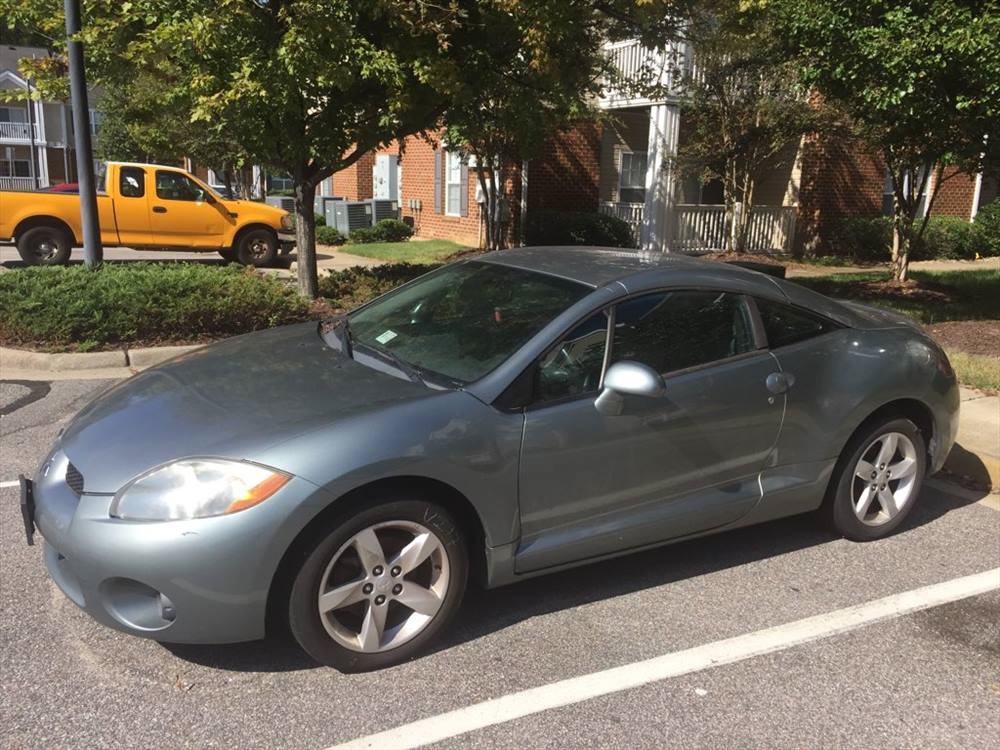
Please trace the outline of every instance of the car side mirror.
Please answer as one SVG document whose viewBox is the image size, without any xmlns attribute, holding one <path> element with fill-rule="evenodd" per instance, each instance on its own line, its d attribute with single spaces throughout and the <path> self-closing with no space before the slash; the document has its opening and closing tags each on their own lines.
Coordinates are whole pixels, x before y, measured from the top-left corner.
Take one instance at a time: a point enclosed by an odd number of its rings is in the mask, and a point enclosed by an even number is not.
<svg viewBox="0 0 1000 750">
<path fill-rule="evenodd" d="M 605 374 L 602 391 L 595 400 L 594 405 L 598 412 L 606 416 L 619 416 L 622 412 L 625 395 L 631 395 L 655 398 L 662 396 L 666 389 L 662 376 L 650 367 L 641 363 L 632 361 L 621 361 L 610 366 Z"/>
</svg>

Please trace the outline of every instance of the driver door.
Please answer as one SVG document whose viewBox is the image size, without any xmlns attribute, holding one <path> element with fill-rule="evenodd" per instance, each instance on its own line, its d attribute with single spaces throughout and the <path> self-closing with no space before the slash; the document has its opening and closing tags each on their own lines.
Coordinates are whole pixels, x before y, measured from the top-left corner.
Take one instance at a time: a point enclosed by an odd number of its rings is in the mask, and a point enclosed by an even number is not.
<svg viewBox="0 0 1000 750">
<path fill-rule="evenodd" d="M 230 221 L 218 203 L 214 201 L 202 187 L 183 173 L 158 169 L 155 173 L 155 194 L 150 197 L 151 225 L 154 243 L 177 247 L 218 248 L 222 246 L 223 238 L 228 235 Z"/>
<path fill-rule="evenodd" d="M 620 303 L 613 311 L 598 313 L 565 336 L 538 364 L 534 403 L 527 409 L 518 482 L 522 535 L 515 565 L 521 573 L 635 548 L 729 524 L 747 513 L 759 500 L 758 474 L 777 439 L 783 404 L 767 390 L 765 380 L 779 368 L 766 350 L 758 349 L 748 305 L 740 295 L 699 290 L 677 290 L 644 295 Z M 666 394 L 660 398 L 627 397 L 620 416 L 602 416 L 594 406 L 605 364 L 623 360 L 641 361 L 666 376 Z"/>
</svg>

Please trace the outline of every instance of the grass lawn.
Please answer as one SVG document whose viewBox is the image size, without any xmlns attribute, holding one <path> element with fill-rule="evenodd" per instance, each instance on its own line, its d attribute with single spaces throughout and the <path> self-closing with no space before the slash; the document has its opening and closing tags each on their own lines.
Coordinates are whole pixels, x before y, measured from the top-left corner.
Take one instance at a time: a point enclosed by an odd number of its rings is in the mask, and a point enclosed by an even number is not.
<svg viewBox="0 0 1000 750">
<path fill-rule="evenodd" d="M 1000 320 L 1000 270 L 975 270 L 943 272 L 917 271 L 911 273 L 911 278 L 919 284 L 912 287 L 893 288 L 882 283 L 888 278 L 886 272 L 872 272 L 792 279 L 797 283 L 834 298 L 857 300 L 869 304 L 904 312 L 924 324 L 956 320 Z"/>
<path fill-rule="evenodd" d="M 397 263 L 405 263 L 422 264 L 439 263 L 458 252 L 470 250 L 470 248 L 448 240 L 433 239 L 429 240 L 413 240 L 391 243 L 349 243 L 340 247 L 341 252 Z"/>
<path fill-rule="evenodd" d="M 975 355 L 947 348 L 946 352 L 959 380 L 963 385 L 993 393 L 1000 392 L 1000 357 Z"/>
</svg>

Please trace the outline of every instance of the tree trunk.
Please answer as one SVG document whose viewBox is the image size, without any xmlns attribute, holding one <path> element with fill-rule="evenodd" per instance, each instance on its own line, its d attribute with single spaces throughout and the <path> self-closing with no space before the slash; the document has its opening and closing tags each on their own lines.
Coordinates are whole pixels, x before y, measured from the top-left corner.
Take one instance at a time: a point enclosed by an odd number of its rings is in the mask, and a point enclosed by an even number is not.
<svg viewBox="0 0 1000 750">
<path fill-rule="evenodd" d="M 314 201 L 316 186 L 312 181 L 296 179 L 294 190 L 295 225 L 297 261 L 297 274 L 299 293 L 314 300 L 318 295 L 318 276 L 316 255 Z"/>
</svg>

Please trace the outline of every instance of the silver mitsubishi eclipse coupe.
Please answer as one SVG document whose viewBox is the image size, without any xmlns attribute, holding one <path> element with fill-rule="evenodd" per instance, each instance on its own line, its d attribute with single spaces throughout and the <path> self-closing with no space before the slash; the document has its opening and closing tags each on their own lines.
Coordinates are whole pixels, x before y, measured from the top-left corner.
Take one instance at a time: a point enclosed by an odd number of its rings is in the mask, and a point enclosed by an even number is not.
<svg viewBox="0 0 1000 750">
<path fill-rule="evenodd" d="M 874 540 L 894 532 L 913 508 L 925 476 L 940 469 L 955 439 L 959 399 L 955 375 L 943 351 L 905 316 L 828 299 L 796 285 L 732 265 L 606 249 L 548 247 L 491 253 L 441 267 L 337 319 L 242 335 L 176 358 L 113 387 L 91 403 L 65 428 L 33 479 L 22 479 L 22 507 L 28 539 L 41 532 L 47 571 L 66 596 L 100 622 L 128 633 L 174 643 L 223 643 L 263 638 L 268 626 L 285 625 L 314 660 L 346 671 L 365 671 L 419 655 L 455 614 L 469 578 L 488 587 L 679 540 L 815 510 L 849 540 Z"/>
</svg>

